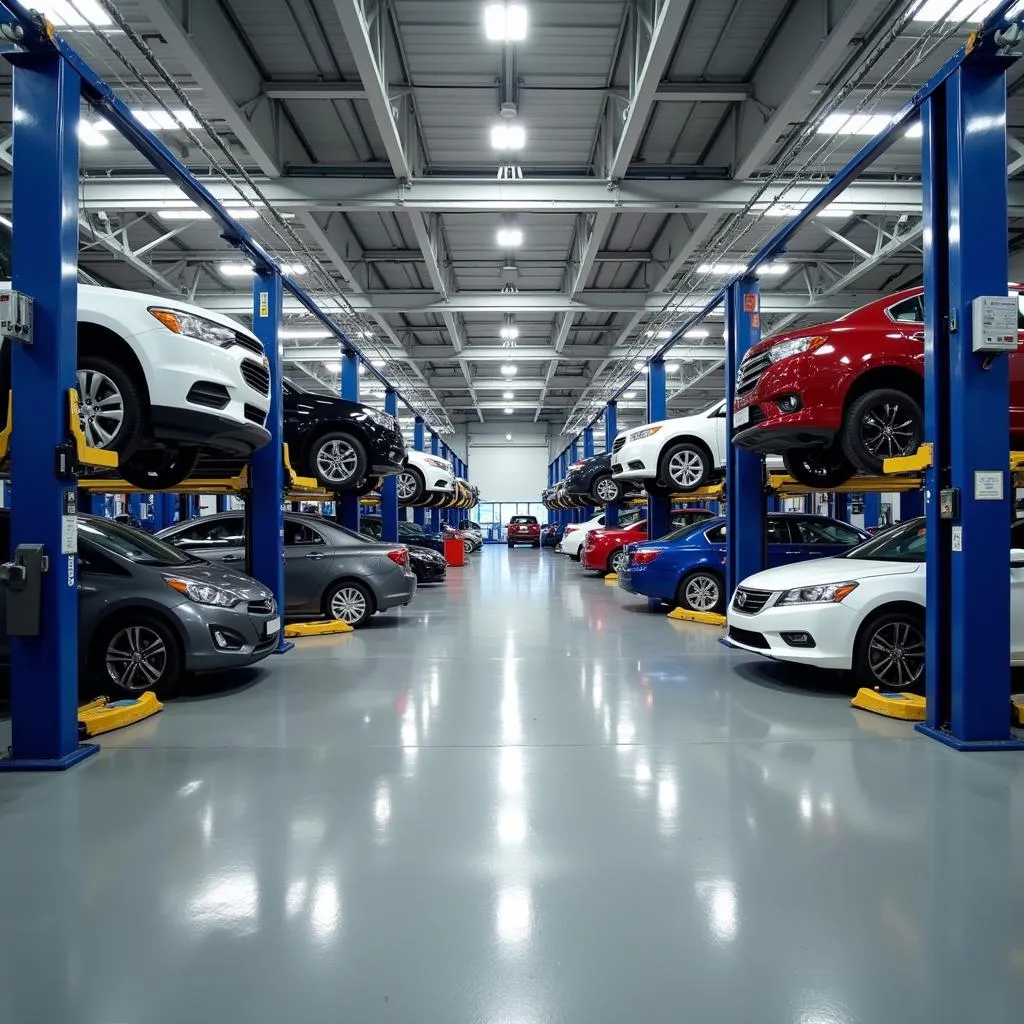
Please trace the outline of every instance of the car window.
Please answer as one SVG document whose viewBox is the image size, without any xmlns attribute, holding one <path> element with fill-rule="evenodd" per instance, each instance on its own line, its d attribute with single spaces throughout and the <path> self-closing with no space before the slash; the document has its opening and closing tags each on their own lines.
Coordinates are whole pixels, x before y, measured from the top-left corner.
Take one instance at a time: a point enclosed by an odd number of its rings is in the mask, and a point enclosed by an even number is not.
<svg viewBox="0 0 1024 1024">
<path fill-rule="evenodd" d="M 1024 548 L 1024 519 L 1015 522 L 1011 528 L 1011 548 Z M 1 546 L 0 550 L 4 550 Z"/>
<path fill-rule="evenodd" d="M 668 541 L 676 541 L 688 536 L 698 534 L 704 525 L 704 520 L 698 522 L 691 522 L 687 524 L 683 524 L 662 539 Z"/>
<path fill-rule="evenodd" d="M 925 518 L 917 518 L 900 524 L 866 541 L 840 556 L 857 560 L 923 562 L 926 558 L 925 535 Z"/>
<path fill-rule="evenodd" d="M 858 544 L 862 539 L 861 535 L 851 528 L 837 522 L 829 520 L 801 519 L 796 522 L 798 542 L 810 544 L 851 545 Z"/>
<path fill-rule="evenodd" d="M 78 543 L 78 557 L 80 571 L 99 575 L 126 576 L 125 570 L 93 546 L 87 543 Z"/>
<path fill-rule="evenodd" d="M 161 567 L 179 566 L 196 561 L 192 556 L 153 536 L 136 529 L 96 517 L 79 518 L 78 532 L 80 537 L 92 542 L 102 552 L 119 556 L 136 564 Z"/>
<path fill-rule="evenodd" d="M 923 297 L 919 295 L 905 300 L 891 307 L 888 311 L 893 320 L 899 323 L 924 323 Z"/>
<path fill-rule="evenodd" d="M 524 524 L 528 525 L 537 524 L 538 520 L 533 516 L 522 515 L 520 516 L 514 516 L 510 519 L 510 523 L 523 525 Z"/>
<path fill-rule="evenodd" d="M 726 525 L 723 523 L 709 529 L 705 533 L 705 537 L 708 542 L 714 544 L 720 544 L 725 542 L 726 534 Z"/>
<path fill-rule="evenodd" d="M 173 544 L 208 548 L 244 545 L 244 517 L 234 517 L 211 519 L 200 519 L 176 532 L 170 540 Z"/>
<path fill-rule="evenodd" d="M 322 535 L 307 523 L 286 518 L 284 525 L 284 546 L 315 545 L 324 545 L 325 541 Z"/>
<path fill-rule="evenodd" d="M 768 544 L 787 544 L 791 542 L 789 526 L 789 522 L 784 519 L 769 517 L 766 522 L 766 539 Z"/>
<path fill-rule="evenodd" d="M 725 410 L 726 406 L 726 402 L 721 402 L 709 410 L 707 414 L 708 418 L 714 418 L 723 417 L 726 415 Z"/>
</svg>

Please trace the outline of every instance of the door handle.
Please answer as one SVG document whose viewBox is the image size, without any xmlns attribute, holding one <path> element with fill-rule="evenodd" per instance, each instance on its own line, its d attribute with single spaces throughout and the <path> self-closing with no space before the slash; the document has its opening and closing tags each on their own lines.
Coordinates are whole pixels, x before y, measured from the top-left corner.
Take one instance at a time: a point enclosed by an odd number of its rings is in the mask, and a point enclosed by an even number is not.
<svg viewBox="0 0 1024 1024">
<path fill-rule="evenodd" d="M 315 559 L 317 560 L 322 559 L 326 556 L 322 553 L 316 552 L 311 552 L 303 556 L 307 559 Z"/>
</svg>

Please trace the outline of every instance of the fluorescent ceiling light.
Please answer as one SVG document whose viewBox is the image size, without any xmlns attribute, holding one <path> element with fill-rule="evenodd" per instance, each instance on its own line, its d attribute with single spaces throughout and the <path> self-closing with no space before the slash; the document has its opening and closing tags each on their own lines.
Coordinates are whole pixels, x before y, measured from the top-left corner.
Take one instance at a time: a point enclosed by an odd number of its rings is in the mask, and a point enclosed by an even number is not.
<svg viewBox="0 0 1024 1024">
<path fill-rule="evenodd" d="M 505 440 L 508 442 L 512 441 L 513 437 L 510 433 L 506 433 L 505 436 Z"/>
<path fill-rule="evenodd" d="M 520 150 L 524 148 L 526 140 L 525 130 L 521 125 L 500 123 L 493 126 L 491 130 L 491 145 L 495 150 L 508 151 Z"/>
<path fill-rule="evenodd" d="M 97 26 L 112 26 L 112 19 L 96 0 L 74 0 L 70 2 L 63 0 L 37 0 L 31 5 L 45 16 L 57 28 L 80 28 L 92 25 Z"/>
<path fill-rule="evenodd" d="M 523 233 L 521 229 L 517 228 L 502 228 L 498 230 L 496 238 L 498 246 L 504 248 L 516 248 L 523 244 Z"/>
<path fill-rule="evenodd" d="M 905 132 L 905 138 L 921 138 L 923 135 L 923 123 L 919 120 Z"/>
<path fill-rule="evenodd" d="M 517 326 L 507 325 L 501 328 L 500 335 L 503 340 L 516 340 L 519 336 L 519 330 Z"/>
<path fill-rule="evenodd" d="M 665 363 L 665 369 L 667 373 L 676 373 L 679 369 L 679 363 Z"/>
<path fill-rule="evenodd" d="M 639 361 L 634 363 L 634 369 L 641 373 L 648 373 L 648 366 L 644 363 Z"/>
<path fill-rule="evenodd" d="M 709 331 L 702 329 L 692 329 L 685 332 L 684 338 L 689 339 L 703 339 L 709 337 Z"/>
<path fill-rule="evenodd" d="M 327 361 L 323 364 L 329 371 L 335 373 L 339 373 L 341 369 L 341 365 L 340 361 Z"/>
<path fill-rule="evenodd" d="M 189 110 L 181 109 L 175 109 L 169 112 L 161 108 L 156 110 L 136 109 L 131 110 L 132 115 L 144 127 L 152 131 L 169 130 L 174 130 L 183 128 L 196 129 L 200 127 L 199 123 Z M 110 132 L 115 130 L 114 126 L 108 121 L 102 118 L 93 123 L 97 131 Z"/>
<path fill-rule="evenodd" d="M 510 391 L 505 391 L 503 394 L 503 400 L 510 401 L 514 399 L 514 392 Z"/>
<path fill-rule="evenodd" d="M 516 3 L 490 3 L 485 7 L 484 16 L 485 37 L 491 41 L 509 42 L 518 42 L 526 39 L 528 24 L 528 18 L 526 6 Z"/>
<path fill-rule="evenodd" d="M 283 340 L 323 340 L 332 337 L 331 332 L 325 329 L 307 328 L 280 328 L 278 337 Z"/>
<path fill-rule="evenodd" d="M 226 277 L 241 277 L 252 276 L 253 268 L 250 263 L 223 263 L 219 265 L 219 272 Z M 307 274 L 307 268 L 301 264 L 281 264 L 281 272 L 288 276 L 301 276 Z"/>
<path fill-rule="evenodd" d="M 740 263 L 716 263 L 714 264 L 700 264 L 697 269 L 697 273 L 723 276 L 734 276 L 746 273 L 748 265 Z M 781 263 L 770 263 L 758 267 L 756 271 L 757 276 L 780 276 L 789 272 L 789 265 Z"/>
<path fill-rule="evenodd" d="M 857 114 L 833 113 L 824 119 L 818 126 L 816 130 L 818 134 L 850 136 L 857 135 L 870 137 L 879 134 L 891 123 L 892 115 L 886 114 Z"/>
<path fill-rule="evenodd" d="M 515 410 L 511 407 L 506 407 L 503 412 L 507 415 L 512 415 L 514 411 Z"/>
<path fill-rule="evenodd" d="M 756 205 L 751 212 L 768 217 L 795 217 L 800 215 L 805 208 L 805 204 L 782 202 L 776 202 L 764 207 Z M 824 218 L 847 219 L 853 215 L 853 211 L 845 208 L 828 206 L 813 215 L 818 218 Z"/>
<path fill-rule="evenodd" d="M 913 20 L 934 22 L 942 19 L 953 22 L 969 21 L 980 22 L 997 8 L 999 0 L 987 0 L 979 4 L 979 0 L 962 0 L 958 3 L 953 0 L 924 0 L 913 14 Z"/>
<path fill-rule="evenodd" d="M 649 330 L 645 333 L 647 337 L 655 337 L 661 340 L 665 340 L 671 337 L 674 332 L 668 329 L 657 330 L 659 331 Z"/>
<path fill-rule="evenodd" d="M 501 368 L 501 373 L 505 376 L 515 376 L 517 373 L 517 367 L 512 364 L 504 364 Z"/>
<path fill-rule="evenodd" d="M 78 125 L 78 137 L 82 144 L 89 147 L 104 147 L 109 144 L 107 139 L 103 133 L 97 130 L 94 124 L 86 120 L 81 119 Z"/>
<path fill-rule="evenodd" d="M 168 221 L 194 221 L 211 219 L 211 215 L 195 206 L 190 208 L 178 208 L 162 209 L 157 212 L 161 220 Z M 257 211 L 246 208 L 232 209 L 227 210 L 231 217 L 238 221 L 257 219 L 259 215 Z"/>
<path fill-rule="evenodd" d="M 625 399 L 633 399 L 637 397 L 637 391 L 629 391 L 624 394 Z"/>
</svg>

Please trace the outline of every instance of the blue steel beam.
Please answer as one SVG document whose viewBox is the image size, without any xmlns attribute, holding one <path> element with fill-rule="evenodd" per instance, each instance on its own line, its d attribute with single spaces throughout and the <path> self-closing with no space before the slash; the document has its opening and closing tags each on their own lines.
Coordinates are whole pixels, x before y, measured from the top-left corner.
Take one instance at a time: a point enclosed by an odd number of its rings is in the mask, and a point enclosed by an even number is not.
<svg viewBox="0 0 1024 1024">
<path fill-rule="evenodd" d="M 98 750 L 97 745 L 78 743 L 78 562 L 75 549 L 76 488 L 73 479 L 59 479 L 56 473 L 57 450 L 68 437 L 68 390 L 75 386 L 78 222 L 78 125 L 81 85 L 75 70 L 53 53 L 8 55 L 13 65 L 13 132 L 18 155 L 14 168 L 13 288 L 34 298 L 34 343 L 28 346 L 11 341 L 13 425 L 10 447 L 12 490 L 10 557 L 16 557 L 19 545 L 41 545 L 50 567 L 40 577 L 41 595 L 38 632 L 34 635 L 10 635 L 12 756 L 0 761 L 2 770 L 64 770 Z M 67 522 L 70 544 L 63 539 Z M 18 598 L 9 591 L 8 605 Z"/>
<path fill-rule="evenodd" d="M 730 601 L 739 582 L 765 568 L 766 500 L 764 481 L 763 456 L 730 444 L 726 462 L 726 527 L 725 604 Z M 756 279 L 747 277 L 730 285 L 725 309 L 727 328 L 725 373 L 727 408 L 730 419 L 735 397 L 736 370 L 748 350 L 760 341 L 760 294 Z"/>
<path fill-rule="evenodd" d="M 657 422 L 665 419 L 667 415 L 667 396 L 665 363 L 659 359 L 654 359 L 649 364 L 647 378 L 647 408 L 648 422 Z M 669 532 L 671 504 L 669 498 L 662 494 L 648 494 L 648 537 L 653 540 L 659 539 Z"/>
<path fill-rule="evenodd" d="M 864 493 L 864 528 L 867 529 L 879 526 L 881 519 L 881 494 L 877 492 Z"/>
<path fill-rule="evenodd" d="M 617 434 L 617 402 L 613 400 L 607 403 L 604 414 L 605 436 L 605 450 L 610 453 L 613 448 L 615 438 Z M 617 527 L 619 520 L 619 507 L 611 504 L 604 507 L 605 523 L 607 527 Z"/>
<path fill-rule="evenodd" d="M 430 530 L 434 533 L 439 533 L 441 526 L 441 510 L 436 508 L 430 508 Z M 432 455 L 440 457 L 440 441 L 438 435 L 432 431 L 430 433 L 430 451 Z"/>
<path fill-rule="evenodd" d="M 360 389 L 359 378 L 360 359 L 356 351 L 344 350 L 341 357 L 340 378 L 340 397 L 349 401 L 360 402 Z M 358 532 L 360 528 L 360 499 L 356 493 L 351 491 L 339 496 L 336 506 L 336 520 L 347 528 Z"/>
<path fill-rule="evenodd" d="M 1008 556 L 1012 485 L 1005 463 L 1009 430 L 1009 371 L 1003 356 L 983 358 L 973 352 L 972 303 L 980 295 L 1004 295 L 1008 278 L 1005 62 L 982 54 L 958 67 L 928 104 L 923 137 L 923 175 L 925 220 L 925 436 L 934 443 L 933 464 L 927 475 L 926 721 L 920 730 L 959 750 L 1022 749 L 1024 744 L 1011 738 L 1009 711 L 1010 590 Z M 957 519 L 942 519 L 937 508 L 940 488 L 953 487 L 960 495 Z"/>
<path fill-rule="evenodd" d="M 397 476 L 393 475 L 384 478 L 380 491 L 381 497 L 382 540 L 397 543 L 399 537 L 398 533 L 399 511 L 398 507 Z M 392 416 L 397 417 L 398 411 L 398 395 L 393 389 L 388 389 L 385 394 L 384 411 Z"/>
<path fill-rule="evenodd" d="M 271 380 L 270 405 L 266 426 L 271 436 L 269 443 L 254 453 L 251 459 L 252 484 L 248 498 L 247 517 L 250 534 L 247 538 L 249 561 L 248 571 L 273 592 L 279 614 L 283 617 L 285 598 L 283 547 L 284 523 L 284 476 L 282 455 L 283 437 L 283 347 L 280 335 L 283 292 L 280 274 L 259 270 L 253 277 L 252 287 L 253 309 L 253 330 L 264 346 Z M 290 649 L 294 645 L 285 642 L 283 624 L 278 636 L 278 652 Z"/>
<path fill-rule="evenodd" d="M 424 422 L 423 417 L 415 414 L 413 434 L 413 449 L 419 452 L 424 452 Z M 426 518 L 425 508 L 418 507 L 413 510 L 413 521 L 420 526 L 425 526 Z"/>
</svg>

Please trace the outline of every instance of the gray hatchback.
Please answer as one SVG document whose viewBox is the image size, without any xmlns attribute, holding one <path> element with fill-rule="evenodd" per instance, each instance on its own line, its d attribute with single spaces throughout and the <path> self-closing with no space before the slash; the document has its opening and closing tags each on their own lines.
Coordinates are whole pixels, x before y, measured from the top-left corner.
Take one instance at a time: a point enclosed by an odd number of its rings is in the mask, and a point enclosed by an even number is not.
<svg viewBox="0 0 1024 1024">
<path fill-rule="evenodd" d="M 285 584 L 285 612 L 289 617 L 322 616 L 343 620 L 355 627 L 364 625 L 375 612 L 410 603 L 418 584 L 410 566 L 408 551 L 402 544 L 376 543 L 320 516 L 286 512 L 284 530 Z M 244 514 L 240 511 L 205 516 L 169 527 L 157 535 L 175 546 L 216 563 L 242 568 L 245 564 Z"/>
<path fill-rule="evenodd" d="M 165 689 L 179 681 L 183 672 L 204 672 L 244 667 L 264 659 L 276 646 L 281 624 L 272 594 L 256 581 L 240 573 L 204 562 L 143 532 L 100 517 L 82 515 L 78 525 L 79 582 L 79 647 L 82 672 L 94 676 L 104 691 L 114 690 L 118 696 L 135 696 L 149 689 Z M 9 651 L 6 632 L 6 588 L 0 587 L 0 652 L 6 660 Z M 10 512 L 0 509 L 0 552 L 10 551 Z"/>
</svg>

